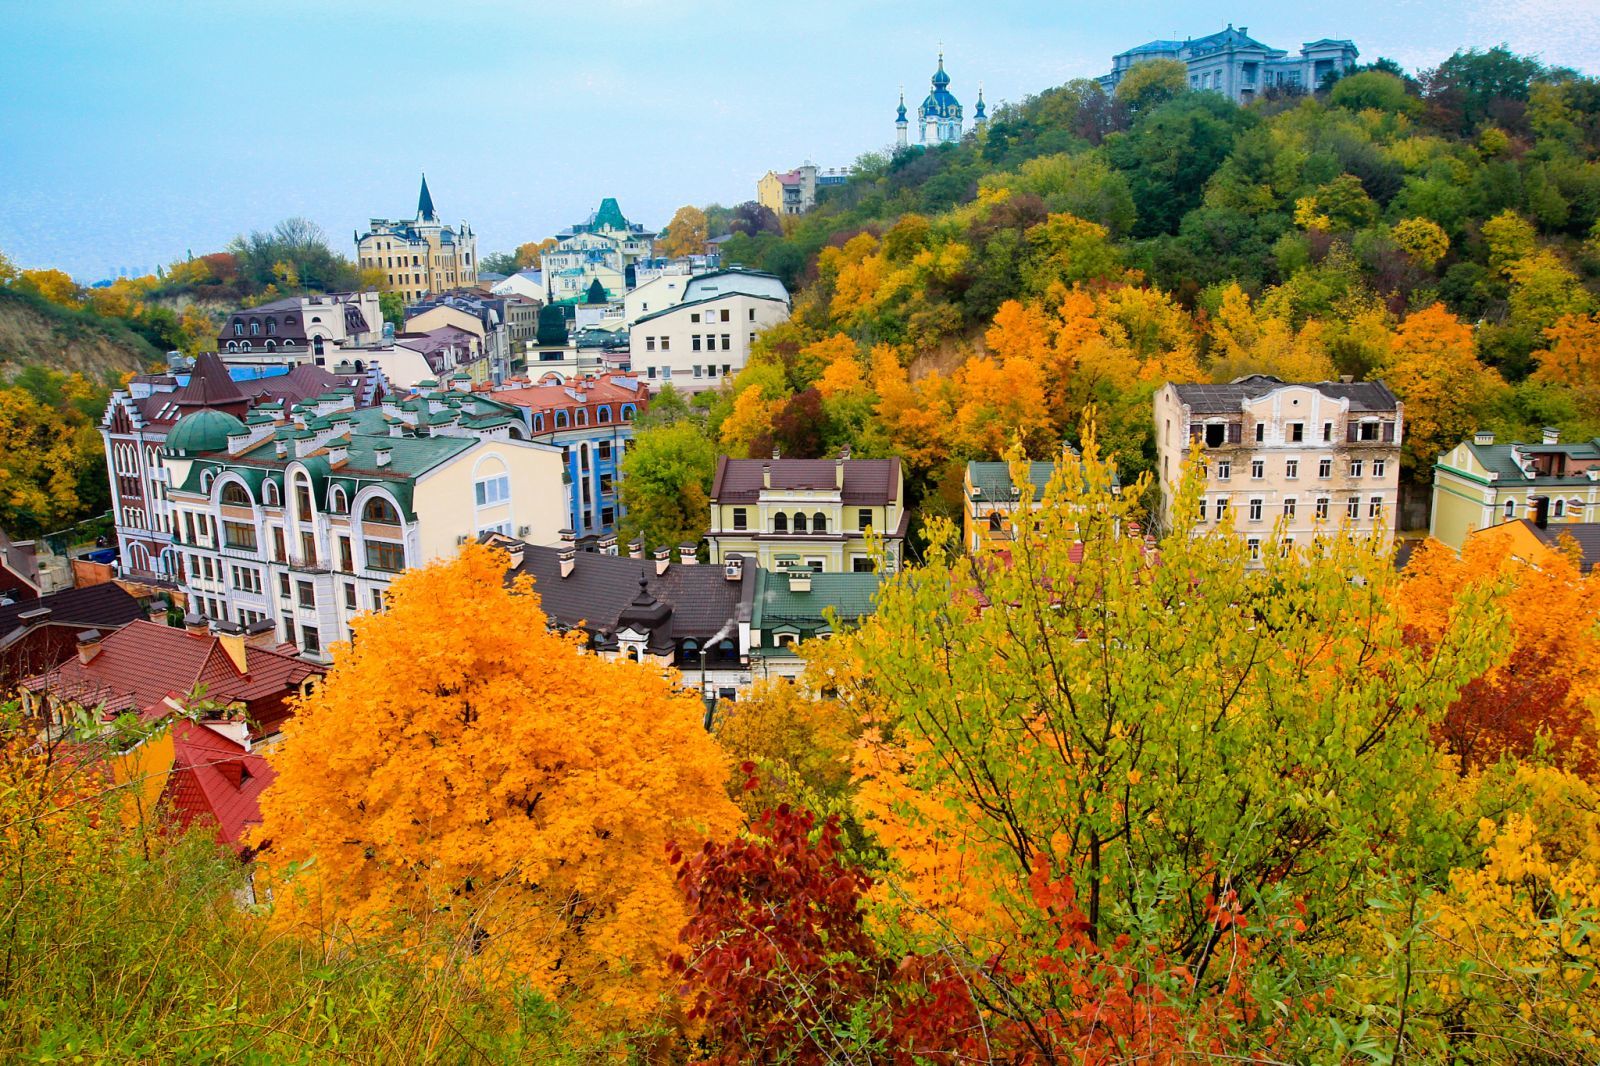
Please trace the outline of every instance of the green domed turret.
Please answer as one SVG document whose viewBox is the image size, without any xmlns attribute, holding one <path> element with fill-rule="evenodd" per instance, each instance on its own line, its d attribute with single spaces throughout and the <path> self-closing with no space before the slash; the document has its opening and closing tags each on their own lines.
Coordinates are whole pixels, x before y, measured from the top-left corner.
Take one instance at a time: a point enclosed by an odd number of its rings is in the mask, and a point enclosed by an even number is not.
<svg viewBox="0 0 1600 1066">
<path fill-rule="evenodd" d="M 229 435 L 245 432 L 246 427 L 237 417 L 219 410 L 203 409 L 179 419 L 167 436 L 165 449 L 170 455 L 189 456 L 227 450 Z"/>
</svg>

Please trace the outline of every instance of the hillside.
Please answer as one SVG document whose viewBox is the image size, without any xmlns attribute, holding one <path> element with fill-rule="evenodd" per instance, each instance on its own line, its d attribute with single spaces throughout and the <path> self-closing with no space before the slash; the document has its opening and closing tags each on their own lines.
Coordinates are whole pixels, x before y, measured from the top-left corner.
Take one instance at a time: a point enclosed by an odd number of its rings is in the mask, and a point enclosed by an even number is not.
<svg viewBox="0 0 1600 1066">
<path fill-rule="evenodd" d="M 80 372 L 96 381 L 113 383 L 125 373 L 143 371 L 162 360 L 163 352 L 119 322 L 102 318 L 88 312 L 68 309 L 26 293 L 0 287 L 0 375 L 9 380 L 25 367 L 39 366 L 62 372 Z"/>
</svg>

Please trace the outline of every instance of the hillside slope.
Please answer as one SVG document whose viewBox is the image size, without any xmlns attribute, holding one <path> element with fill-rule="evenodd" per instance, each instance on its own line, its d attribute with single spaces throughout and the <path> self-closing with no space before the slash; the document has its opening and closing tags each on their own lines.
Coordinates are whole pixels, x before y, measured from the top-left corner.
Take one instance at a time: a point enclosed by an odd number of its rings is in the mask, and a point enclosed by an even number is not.
<svg viewBox="0 0 1600 1066">
<path fill-rule="evenodd" d="M 0 378 L 9 379 L 25 366 L 37 365 L 64 372 L 80 372 L 93 380 L 113 383 L 125 373 L 143 371 L 162 360 L 162 354 L 149 342 L 121 324 L 88 313 L 62 308 L 32 296 L 0 288 Z"/>
</svg>

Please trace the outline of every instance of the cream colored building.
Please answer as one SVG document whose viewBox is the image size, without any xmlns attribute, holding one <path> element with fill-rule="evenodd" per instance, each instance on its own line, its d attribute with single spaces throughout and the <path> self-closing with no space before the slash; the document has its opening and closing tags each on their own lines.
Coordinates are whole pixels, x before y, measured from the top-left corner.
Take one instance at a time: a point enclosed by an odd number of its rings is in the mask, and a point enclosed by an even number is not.
<svg viewBox="0 0 1600 1066">
<path fill-rule="evenodd" d="M 1289 543 L 1308 544 L 1319 534 L 1347 529 L 1359 535 L 1372 535 L 1385 545 L 1392 543 L 1398 506 L 1399 455 L 1403 437 L 1403 405 L 1382 382 L 1287 383 L 1259 374 L 1222 384 L 1165 384 L 1154 398 L 1154 415 L 1165 530 L 1174 530 L 1174 501 L 1187 465 L 1203 460 L 1205 477 L 1202 512 L 1193 532 L 1211 532 L 1230 516 L 1235 530 L 1257 554 L 1277 530 Z"/>
<path fill-rule="evenodd" d="M 869 530 L 882 538 L 888 568 L 898 569 L 908 521 L 899 459 L 851 460 L 847 454 L 836 459 L 806 460 L 774 458 L 770 460 L 720 458 L 712 489 L 710 529 L 707 534 L 711 561 L 720 565 L 735 553 L 763 568 L 776 570 L 807 569 L 821 573 L 872 572 L 874 564 L 868 541 Z"/>
<path fill-rule="evenodd" d="M 670 381 L 681 392 L 695 392 L 716 388 L 744 368 L 759 331 L 789 319 L 789 305 L 786 299 L 733 292 L 686 301 L 640 316 L 628 331 L 631 367 L 654 391 Z"/>
<path fill-rule="evenodd" d="M 567 514 L 560 448 L 524 441 L 520 422 L 469 395 L 436 393 L 356 410 L 348 396 L 330 395 L 298 407 L 292 419 L 259 411 L 246 421 L 209 408 L 185 417 L 169 432 L 164 453 L 174 522 L 173 548 L 182 554 L 182 585 L 192 611 L 209 619 L 251 625 L 270 620 L 282 641 L 295 644 L 307 657 L 326 660 L 331 643 L 349 639 L 351 619 L 363 612 L 382 609 L 383 595 L 396 573 L 454 553 L 461 544 L 493 530 L 535 543 L 556 544 Z"/>
<path fill-rule="evenodd" d="M 599 281 L 608 300 L 620 299 L 628 288 L 627 273 L 629 267 L 652 255 L 655 232 L 627 220 L 615 199 L 607 197 L 587 221 L 573 226 L 557 235 L 555 247 L 541 255 L 541 276 L 552 301 L 583 300 L 595 281 Z"/>
<path fill-rule="evenodd" d="M 383 274 L 385 291 L 399 292 L 408 303 L 430 293 L 476 284 L 478 266 L 475 234 L 465 222 L 457 229 L 446 225 L 438 218 L 424 177 L 422 181 L 417 214 L 413 220 L 370 219 L 367 233 L 355 235 L 359 268 L 379 271 Z"/>
<path fill-rule="evenodd" d="M 1600 438 L 1568 444 L 1561 444 L 1558 431 L 1546 428 L 1539 444 L 1515 442 L 1496 444 L 1493 432 L 1481 432 L 1442 455 L 1435 463 L 1430 535 L 1460 552 L 1471 532 L 1522 518 L 1552 525 L 1600 521 Z"/>
</svg>

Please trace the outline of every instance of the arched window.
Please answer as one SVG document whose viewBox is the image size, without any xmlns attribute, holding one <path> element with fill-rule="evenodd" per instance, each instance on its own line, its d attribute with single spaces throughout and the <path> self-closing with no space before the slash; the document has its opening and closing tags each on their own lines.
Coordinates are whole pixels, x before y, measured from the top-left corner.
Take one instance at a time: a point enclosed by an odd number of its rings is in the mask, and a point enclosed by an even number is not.
<svg viewBox="0 0 1600 1066">
<path fill-rule="evenodd" d="M 774 532 L 780 533 L 784 533 L 788 532 L 788 520 L 786 514 L 780 512 L 774 515 L 773 522 Z"/>
<path fill-rule="evenodd" d="M 588 426 L 588 412 L 586 408 L 580 408 L 576 411 L 576 424 L 579 426 Z"/>
<path fill-rule="evenodd" d="M 265 342 L 265 349 L 270 352 L 276 349 L 276 341 L 270 339 Z"/>
<path fill-rule="evenodd" d="M 260 335 L 260 321 L 252 319 L 249 324 L 250 336 L 256 336 Z"/>
<path fill-rule="evenodd" d="M 988 527 L 990 532 L 997 533 L 1002 532 L 1004 527 L 1004 520 L 1002 514 L 995 512 L 988 515 Z"/>
<path fill-rule="evenodd" d="M 627 659 L 632 662 L 639 662 L 639 655 L 637 647 L 630 646 L 627 651 Z"/>
<path fill-rule="evenodd" d="M 264 483 L 262 494 L 264 505 L 269 506 L 276 507 L 281 505 L 281 497 L 279 487 L 276 482 L 269 480 Z"/>
<path fill-rule="evenodd" d="M 682 654 L 686 657 L 698 654 L 699 650 L 699 642 L 692 638 L 684 640 L 682 644 Z"/>
<path fill-rule="evenodd" d="M 238 342 L 231 340 L 227 342 L 227 351 L 238 351 L 239 347 Z"/>
<path fill-rule="evenodd" d="M 567 412 L 563 410 L 559 410 L 555 412 L 555 425 L 556 429 L 565 428 L 568 424 Z"/>
<path fill-rule="evenodd" d="M 1553 504 L 1552 517 L 1560 518 L 1566 516 L 1566 505 L 1564 500 L 1560 499 L 1556 499 Z"/>
<path fill-rule="evenodd" d="M 215 471 L 207 471 L 202 474 L 200 481 L 200 485 L 202 492 L 210 493 L 209 492 L 216 477 Z"/>
<path fill-rule="evenodd" d="M 329 498 L 331 511 L 336 514 L 343 514 L 348 512 L 348 497 L 342 486 L 333 486 Z"/>
<path fill-rule="evenodd" d="M 817 512 L 813 515 L 812 522 L 812 531 L 816 533 L 827 533 L 827 518 L 825 513 L 821 512 Z"/>
<path fill-rule="evenodd" d="M 793 531 L 796 533 L 803 533 L 807 532 L 807 520 L 805 514 L 801 512 L 796 512 L 793 516 Z"/>
<path fill-rule="evenodd" d="M 1505 520 L 1511 520 L 1515 518 L 1516 514 L 1516 500 L 1508 500 L 1504 503 L 1503 513 Z"/>
<path fill-rule="evenodd" d="M 608 406 L 601 406 L 597 408 L 596 419 L 598 424 L 609 424 L 611 421 L 611 414 Z"/>
<path fill-rule="evenodd" d="M 235 481 L 230 481 L 224 484 L 221 495 L 221 503 L 228 505 L 249 507 L 252 502 L 249 492 L 243 485 Z"/>
<path fill-rule="evenodd" d="M 543 415 L 536 413 L 533 417 L 533 429 L 535 433 L 543 432 L 544 428 L 544 422 Z"/>
<path fill-rule="evenodd" d="M 241 342 L 239 350 L 246 352 L 252 351 L 252 342 L 248 341 Z"/>
<path fill-rule="evenodd" d="M 396 525 L 400 524 L 399 515 L 392 503 L 383 496 L 375 496 L 368 500 L 363 509 L 362 517 L 364 521 L 385 524 Z"/>
<path fill-rule="evenodd" d="M 622 409 L 622 420 L 626 422 L 634 421 L 635 409 L 632 405 L 625 405 Z"/>
<path fill-rule="evenodd" d="M 276 317 L 268 317 L 266 320 L 266 331 L 268 336 L 275 336 L 276 332 Z"/>
</svg>

